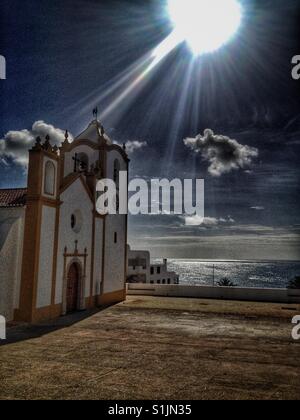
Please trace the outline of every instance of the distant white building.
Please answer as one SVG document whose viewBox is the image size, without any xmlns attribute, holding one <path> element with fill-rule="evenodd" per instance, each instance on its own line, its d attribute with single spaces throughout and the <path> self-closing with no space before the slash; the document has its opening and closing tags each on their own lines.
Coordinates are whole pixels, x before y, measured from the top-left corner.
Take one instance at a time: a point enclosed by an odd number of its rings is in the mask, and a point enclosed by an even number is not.
<svg viewBox="0 0 300 420">
<path fill-rule="evenodd" d="M 176 272 L 168 272 L 168 263 L 167 259 L 164 259 L 162 264 L 157 263 L 153 264 L 151 263 L 150 252 L 148 251 L 131 250 L 129 245 L 127 253 L 128 257 L 127 272 L 127 282 L 132 283 L 138 283 L 161 284 L 179 284 L 179 277 Z"/>
</svg>

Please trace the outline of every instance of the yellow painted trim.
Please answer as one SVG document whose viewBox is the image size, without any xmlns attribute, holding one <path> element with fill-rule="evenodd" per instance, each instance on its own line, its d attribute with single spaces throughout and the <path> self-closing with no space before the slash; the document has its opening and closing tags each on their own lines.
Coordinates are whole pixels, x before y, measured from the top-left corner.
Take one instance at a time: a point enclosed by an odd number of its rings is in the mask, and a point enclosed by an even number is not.
<svg viewBox="0 0 300 420">
<path fill-rule="evenodd" d="M 99 306 L 108 305 L 121 302 L 126 300 L 126 289 L 123 289 L 121 290 L 109 293 L 104 294 L 100 296 L 98 296 L 97 302 Z"/>
</svg>

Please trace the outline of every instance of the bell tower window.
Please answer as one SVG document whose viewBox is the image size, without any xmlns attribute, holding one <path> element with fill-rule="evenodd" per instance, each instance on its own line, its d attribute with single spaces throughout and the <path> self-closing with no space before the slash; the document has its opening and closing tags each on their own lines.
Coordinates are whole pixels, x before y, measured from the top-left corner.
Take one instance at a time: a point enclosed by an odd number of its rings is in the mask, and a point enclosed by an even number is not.
<svg viewBox="0 0 300 420">
<path fill-rule="evenodd" d="M 75 156 L 73 157 L 74 165 L 74 172 L 87 172 L 89 169 L 89 160 L 88 156 L 84 153 L 75 153 Z"/>
<path fill-rule="evenodd" d="M 120 202 L 119 196 L 120 184 L 120 163 L 118 159 L 117 158 L 114 162 L 113 180 L 115 184 L 116 188 L 116 211 L 119 212 Z"/>
<path fill-rule="evenodd" d="M 48 195 L 54 196 L 55 194 L 56 171 L 56 169 L 54 163 L 50 161 L 48 161 L 45 166 L 44 183 L 44 193 Z"/>
<path fill-rule="evenodd" d="M 117 158 L 114 162 L 114 172 L 113 179 L 116 185 L 117 189 L 119 188 L 119 179 L 120 167 L 120 163 L 118 159 Z"/>
</svg>

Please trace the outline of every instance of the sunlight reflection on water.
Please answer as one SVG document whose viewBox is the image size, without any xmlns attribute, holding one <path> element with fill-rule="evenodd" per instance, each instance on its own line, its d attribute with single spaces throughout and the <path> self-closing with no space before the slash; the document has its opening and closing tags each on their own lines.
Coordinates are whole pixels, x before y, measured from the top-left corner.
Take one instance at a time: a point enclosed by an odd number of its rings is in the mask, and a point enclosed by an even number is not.
<svg viewBox="0 0 300 420">
<path fill-rule="evenodd" d="M 236 285 L 242 287 L 285 288 L 290 280 L 294 278 L 296 275 L 300 275 L 300 262 L 244 262 L 240 261 L 228 262 L 219 262 L 181 259 L 170 259 L 168 263 L 168 270 L 175 271 L 180 275 L 180 283 L 192 285 L 212 285 L 214 280 L 217 282 L 226 277 Z"/>
</svg>

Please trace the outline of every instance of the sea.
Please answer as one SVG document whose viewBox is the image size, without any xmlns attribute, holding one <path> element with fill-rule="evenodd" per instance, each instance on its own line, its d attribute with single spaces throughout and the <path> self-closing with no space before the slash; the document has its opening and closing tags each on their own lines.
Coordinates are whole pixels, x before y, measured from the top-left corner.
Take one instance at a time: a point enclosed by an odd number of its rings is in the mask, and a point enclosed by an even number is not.
<svg viewBox="0 0 300 420">
<path fill-rule="evenodd" d="M 286 288 L 290 280 L 296 276 L 300 276 L 300 261 L 286 261 L 282 262 L 266 261 L 209 261 L 186 259 L 168 259 L 168 270 L 177 272 L 180 278 L 180 284 L 189 285 L 215 285 L 224 278 L 227 278 L 238 287 L 269 288 Z"/>
</svg>

